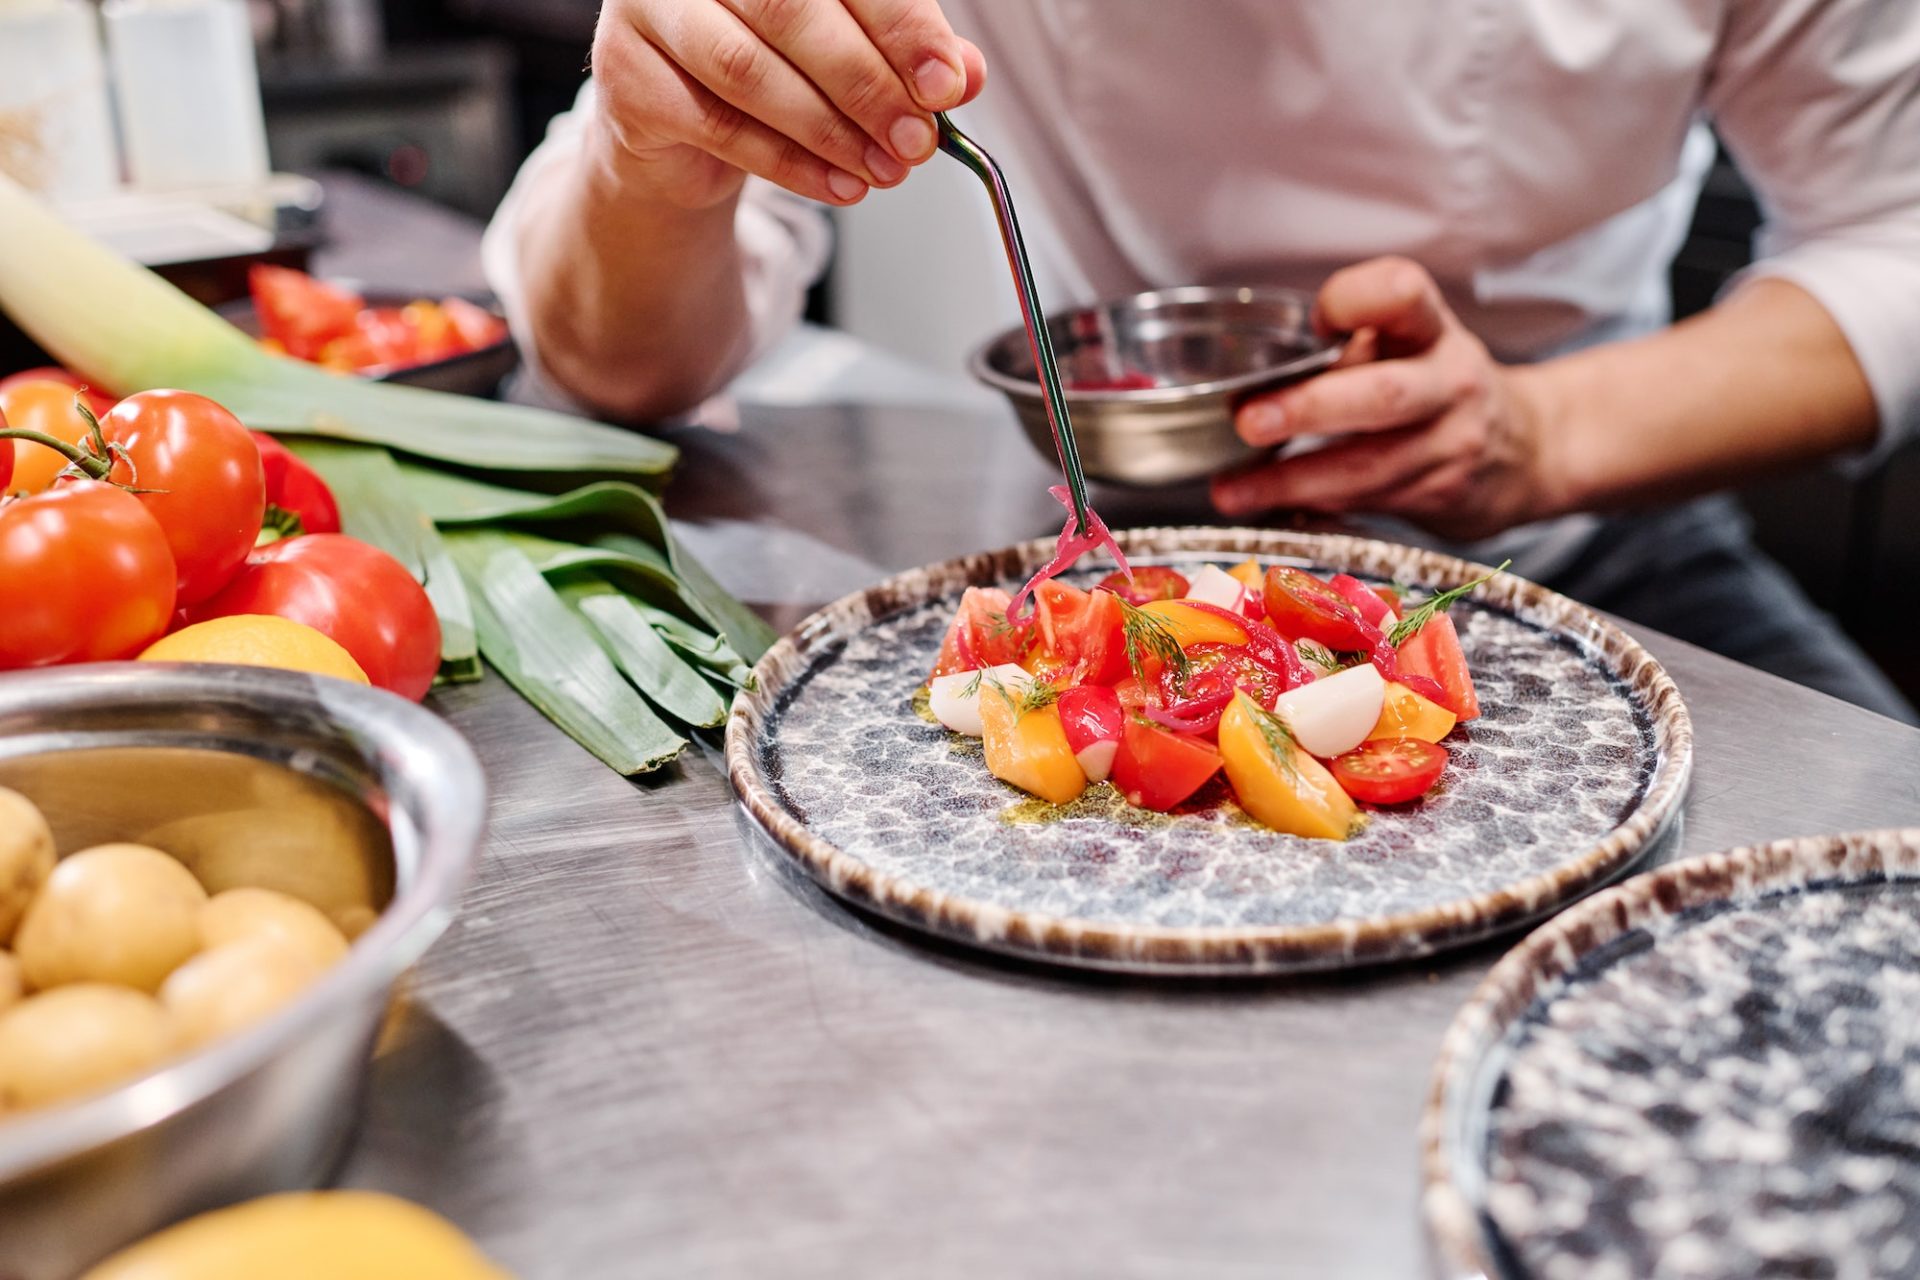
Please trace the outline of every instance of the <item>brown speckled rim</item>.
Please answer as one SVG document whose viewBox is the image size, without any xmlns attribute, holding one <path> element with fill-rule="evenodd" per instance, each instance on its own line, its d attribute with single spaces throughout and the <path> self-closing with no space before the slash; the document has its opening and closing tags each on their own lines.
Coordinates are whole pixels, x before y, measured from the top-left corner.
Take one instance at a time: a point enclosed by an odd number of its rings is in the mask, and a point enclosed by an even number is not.
<svg viewBox="0 0 1920 1280">
<path fill-rule="evenodd" d="M 1052 540 L 1038 540 L 910 571 L 838 600 L 810 616 L 766 653 L 755 667 L 756 689 L 736 696 L 725 737 L 728 774 L 745 808 L 781 849 L 829 892 L 886 918 L 961 943 L 1030 959 L 1124 972 L 1197 975 L 1294 972 L 1343 968 L 1429 954 L 1529 924 L 1614 878 L 1632 864 L 1677 815 L 1690 772 L 1693 732 L 1687 710 L 1667 673 L 1635 640 L 1588 609 L 1545 588 L 1506 574 L 1477 589 L 1472 598 L 1574 640 L 1629 689 L 1651 721 L 1657 756 L 1648 789 L 1630 816 L 1599 842 L 1550 871 L 1495 891 L 1407 913 L 1307 926 L 1213 927 L 1126 926 L 1025 912 L 936 892 L 878 871 L 812 833 L 783 806 L 762 771 L 759 746 L 775 709 L 821 651 L 888 616 L 964 589 L 1022 578 L 1052 557 Z M 1489 568 L 1438 553 L 1350 536 L 1233 528 L 1156 528 L 1116 535 L 1127 555 L 1146 561 L 1186 556 L 1258 557 L 1340 568 L 1358 575 L 1443 589 L 1485 576 Z"/>
<path fill-rule="evenodd" d="M 1788 839 L 1695 857 L 1628 880 L 1574 907 L 1529 935 L 1493 968 L 1449 1026 L 1436 1064 L 1421 1127 L 1423 1203 L 1435 1274 L 1445 1280 L 1479 1280 L 1497 1275 L 1483 1228 L 1482 1140 L 1495 1080 L 1490 1058 L 1537 997 L 1575 968 L 1586 955 L 1631 930 L 1694 907 L 1817 883 L 1920 877 L 1920 827 Z"/>
</svg>

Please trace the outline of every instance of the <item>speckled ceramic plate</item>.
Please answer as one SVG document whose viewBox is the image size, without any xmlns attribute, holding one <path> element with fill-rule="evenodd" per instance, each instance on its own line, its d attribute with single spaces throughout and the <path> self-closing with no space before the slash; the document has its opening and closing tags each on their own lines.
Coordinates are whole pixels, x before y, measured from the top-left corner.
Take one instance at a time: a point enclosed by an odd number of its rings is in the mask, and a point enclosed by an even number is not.
<svg viewBox="0 0 1920 1280">
<path fill-rule="evenodd" d="M 1575 907 L 1530 936 L 1494 969 L 1448 1032 L 1425 1122 L 1426 1211 L 1444 1276 L 1547 1280 L 1743 1280 L 1764 1275 L 1847 1279 L 1920 1275 L 1920 829 L 1789 840 L 1690 860 L 1635 878 Z"/>
<path fill-rule="evenodd" d="M 1063 811 L 1026 799 L 988 774 L 977 746 L 919 718 L 912 707 L 960 593 L 969 584 L 1015 584 L 1051 554 L 1051 543 L 1035 542 L 903 574 L 815 613 L 760 660 L 757 691 L 737 698 L 726 736 L 730 778 L 749 812 L 818 883 L 861 908 L 965 944 L 1069 964 L 1129 971 L 1208 973 L 1328 969 L 1428 953 L 1535 920 L 1622 872 L 1676 813 L 1688 774 L 1692 734 L 1686 711 L 1665 672 L 1627 635 L 1570 600 L 1504 574 L 1455 610 L 1484 714 L 1447 741 L 1453 758 L 1435 796 L 1407 810 L 1376 812 L 1363 834 L 1343 844 L 1286 836 L 1248 822 L 1217 782 L 1189 810 L 1163 817 L 1128 808 L 1103 784 Z M 1165 529 L 1120 535 L 1130 558 L 1191 568 L 1257 556 L 1438 589 L 1472 580 L 1484 569 L 1431 553 L 1355 538 L 1230 529 Z"/>
</svg>

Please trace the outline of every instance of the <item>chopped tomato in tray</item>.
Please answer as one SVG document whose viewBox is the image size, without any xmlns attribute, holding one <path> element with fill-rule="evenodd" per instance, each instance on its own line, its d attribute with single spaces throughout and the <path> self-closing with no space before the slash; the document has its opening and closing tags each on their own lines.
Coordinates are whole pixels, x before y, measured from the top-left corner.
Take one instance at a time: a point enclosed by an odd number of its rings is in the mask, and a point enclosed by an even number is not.
<svg viewBox="0 0 1920 1280">
<path fill-rule="evenodd" d="M 358 295 L 293 269 L 258 263 L 249 270 L 249 288 L 261 329 L 261 342 L 273 351 L 341 372 L 376 373 L 439 361 L 496 344 L 507 336 L 503 320 L 466 299 L 416 300 L 399 307 L 371 307 Z"/>
<path fill-rule="evenodd" d="M 1294 566 L 1249 562 L 1205 568 L 1190 577 L 1163 566 L 1139 566 L 1088 591 L 1045 577 L 1032 584 L 1033 609 L 1009 622 L 1010 594 L 997 588 L 968 588 L 948 626 L 933 674 L 933 715 L 952 732 L 985 738 L 986 760 L 994 776 L 1054 804 L 1070 803 L 1091 786 L 1108 785 L 1131 806 L 1163 812 L 1179 808 L 1221 774 L 1242 811 L 1270 828 L 1309 838 L 1345 840 L 1364 823 L 1362 807 L 1416 804 L 1441 781 L 1449 758 L 1441 739 L 1479 713 L 1472 678 L 1448 607 L 1487 579 L 1414 600 L 1341 573 L 1328 581 Z"/>
</svg>

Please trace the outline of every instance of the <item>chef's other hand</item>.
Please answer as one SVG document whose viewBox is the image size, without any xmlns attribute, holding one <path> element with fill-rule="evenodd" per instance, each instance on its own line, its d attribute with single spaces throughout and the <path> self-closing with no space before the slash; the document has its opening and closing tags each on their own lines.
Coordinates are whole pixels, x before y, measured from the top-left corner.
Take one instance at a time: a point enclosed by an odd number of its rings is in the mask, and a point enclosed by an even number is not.
<svg viewBox="0 0 1920 1280">
<path fill-rule="evenodd" d="M 1224 516 L 1241 517 L 1283 509 L 1328 514 L 1368 512 L 1403 516 L 1443 536 L 1475 539 L 1550 513 L 1555 505 L 1543 477 L 1540 418 L 1524 389 L 1524 371 L 1501 366 L 1450 310 L 1428 271 L 1406 259 L 1381 257 L 1345 269 L 1328 278 L 1317 299 L 1316 321 L 1323 331 L 1352 335 L 1341 367 L 1245 403 L 1235 416 L 1238 434 L 1252 446 L 1274 446 L 1306 436 L 1334 437 L 1332 442 L 1293 457 L 1265 460 L 1214 478 L 1213 503 Z"/>
<path fill-rule="evenodd" d="M 605 125 L 657 195 L 688 208 L 705 208 L 731 196 L 749 172 L 809 198 L 839 205 L 855 203 L 872 187 L 891 187 L 936 150 L 932 111 L 954 108 L 976 96 L 985 82 L 984 58 L 972 44 L 955 35 L 935 0 L 608 0 L 601 10 L 592 59 Z"/>
</svg>

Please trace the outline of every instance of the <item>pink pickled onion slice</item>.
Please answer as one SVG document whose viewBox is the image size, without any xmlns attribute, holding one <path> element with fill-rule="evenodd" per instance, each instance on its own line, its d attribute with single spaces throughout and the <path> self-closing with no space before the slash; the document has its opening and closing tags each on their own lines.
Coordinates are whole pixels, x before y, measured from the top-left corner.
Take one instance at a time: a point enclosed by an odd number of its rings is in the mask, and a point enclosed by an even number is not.
<svg viewBox="0 0 1920 1280">
<path fill-rule="evenodd" d="M 1133 575 L 1125 557 L 1102 520 L 1089 506 L 1087 513 L 1088 532 L 1084 535 L 1077 532 L 1070 494 L 1065 485 L 1049 488 L 1050 495 L 1067 507 L 1069 514 L 1057 541 L 1054 557 L 1023 586 L 1008 605 L 1006 616 L 1011 622 L 1019 619 L 1024 605 L 1040 583 L 1051 579 L 1068 569 L 1084 555 L 1102 545 L 1111 553 L 1121 572 L 1131 579 Z"/>
<path fill-rule="evenodd" d="M 1184 717 L 1171 710 L 1150 705 L 1143 708 L 1142 713 L 1148 720 L 1176 732 L 1202 734 L 1213 732 L 1218 726 L 1224 712 L 1224 703 L 1191 717 Z"/>
<path fill-rule="evenodd" d="M 1180 602 L 1185 606 L 1223 619 L 1239 626 L 1245 635 L 1245 645 L 1254 659 L 1282 677 L 1284 691 L 1313 682 L 1315 676 L 1304 664 L 1291 644 L 1269 625 L 1215 605 L 1189 599 Z"/>
</svg>

